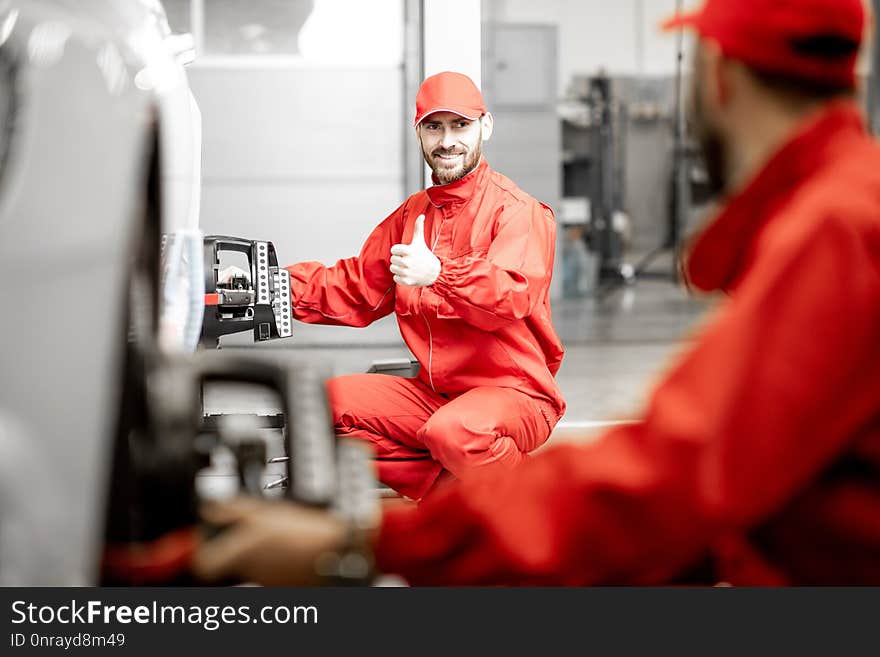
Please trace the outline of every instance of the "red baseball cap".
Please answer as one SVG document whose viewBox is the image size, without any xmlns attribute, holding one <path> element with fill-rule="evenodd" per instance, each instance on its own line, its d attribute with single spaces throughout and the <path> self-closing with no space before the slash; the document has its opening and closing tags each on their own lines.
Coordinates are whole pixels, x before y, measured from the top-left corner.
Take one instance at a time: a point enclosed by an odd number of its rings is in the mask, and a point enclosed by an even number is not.
<svg viewBox="0 0 880 657">
<path fill-rule="evenodd" d="M 855 70 L 859 47 L 862 42 L 866 16 L 863 0 L 707 0 L 701 9 L 690 13 L 678 14 L 661 25 L 666 30 L 688 27 L 695 29 L 702 37 L 716 41 L 725 55 L 761 71 L 785 75 L 830 86 L 850 89 L 855 86 Z"/>
<path fill-rule="evenodd" d="M 469 77 L 460 73 L 445 71 L 426 78 L 420 87 L 416 97 L 416 110 L 414 123 L 415 127 L 428 115 L 435 112 L 445 111 L 454 113 L 471 120 L 479 118 L 486 113 L 485 105 L 481 92 Z"/>
</svg>

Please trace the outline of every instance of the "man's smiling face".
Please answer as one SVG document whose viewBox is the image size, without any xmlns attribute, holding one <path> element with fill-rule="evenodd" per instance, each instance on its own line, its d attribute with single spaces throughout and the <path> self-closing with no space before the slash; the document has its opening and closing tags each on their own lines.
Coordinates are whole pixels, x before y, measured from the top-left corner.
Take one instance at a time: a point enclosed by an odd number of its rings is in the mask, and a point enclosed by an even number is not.
<svg viewBox="0 0 880 657">
<path fill-rule="evenodd" d="M 483 135 L 491 119 L 487 115 L 479 119 L 468 119 L 452 112 L 441 111 L 432 113 L 423 119 L 416 128 L 425 161 L 432 170 L 440 184 L 448 184 L 459 180 L 476 167 L 481 159 Z"/>
</svg>

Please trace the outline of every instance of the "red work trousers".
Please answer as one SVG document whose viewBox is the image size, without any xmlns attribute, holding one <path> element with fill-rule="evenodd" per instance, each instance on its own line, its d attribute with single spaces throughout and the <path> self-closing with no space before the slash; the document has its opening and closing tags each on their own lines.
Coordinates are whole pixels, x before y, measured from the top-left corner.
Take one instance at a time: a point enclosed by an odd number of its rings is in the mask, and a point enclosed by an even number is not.
<svg viewBox="0 0 880 657">
<path fill-rule="evenodd" d="M 488 468 L 511 468 L 521 463 L 527 454 L 546 442 L 558 418 L 552 405 L 512 389 L 491 387 L 478 387 L 460 395 L 448 397 L 435 392 L 419 380 L 380 374 L 357 374 L 333 378 L 326 382 L 336 435 L 357 437 L 368 441 L 375 447 L 379 480 L 397 492 L 412 499 L 421 499 L 431 488 L 444 469 L 459 479 L 466 478 L 471 472 Z"/>
</svg>

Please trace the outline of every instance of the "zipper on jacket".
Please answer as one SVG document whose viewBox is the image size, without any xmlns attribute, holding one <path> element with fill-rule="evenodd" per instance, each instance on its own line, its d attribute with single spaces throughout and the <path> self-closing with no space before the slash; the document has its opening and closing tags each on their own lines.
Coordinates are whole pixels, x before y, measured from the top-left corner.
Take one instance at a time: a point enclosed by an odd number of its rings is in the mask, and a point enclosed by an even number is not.
<svg viewBox="0 0 880 657">
<path fill-rule="evenodd" d="M 433 348 L 432 333 L 430 325 L 428 319 L 420 309 L 420 313 L 422 316 L 428 330 L 429 340 L 429 358 L 428 365 L 429 383 L 432 391 L 436 392 L 433 382 L 432 373 L 432 362 Z"/>
<path fill-rule="evenodd" d="M 428 364 L 429 384 L 433 392 L 436 392 L 433 382 L 432 371 L 433 344 L 432 332 L 429 321 L 422 309 L 421 298 L 422 300 L 422 292 L 420 289 L 419 296 L 419 301 L 418 305 L 419 309 L 419 313 L 422 317 L 428 330 L 429 342 L 429 357 Z M 447 220 L 444 215 L 437 229 L 437 233 L 431 248 L 433 254 L 442 231 L 443 224 Z"/>
</svg>

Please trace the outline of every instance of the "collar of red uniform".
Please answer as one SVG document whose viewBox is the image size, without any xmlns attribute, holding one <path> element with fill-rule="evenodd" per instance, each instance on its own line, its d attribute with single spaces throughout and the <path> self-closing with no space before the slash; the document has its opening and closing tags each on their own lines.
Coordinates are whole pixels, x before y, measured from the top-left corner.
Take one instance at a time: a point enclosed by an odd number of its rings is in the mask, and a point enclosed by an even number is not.
<svg viewBox="0 0 880 657">
<path fill-rule="evenodd" d="M 439 207 L 449 204 L 461 203 L 471 198 L 476 188 L 485 176 L 488 169 L 488 165 L 484 157 L 479 164 L 471 171 L 458 181 L 444 185 L 437 184 L 436 176 L 432 175 L 433 187 L 428 187 L 426 191 L 432 204 Z"/>
<path fill-rule="evenodd" d="M 686 264 L 687 278 L 695 286 L 706 291 L 729 288 L 741 272 L 750 244 L 763 225 L 773 216 L 775 208 L 789 197 L 799 182 L 824 165 L 830 153 L 830 146 L 841 133 L 864 133 L 865 127 L 861 112 L 851 100 L 834 103 L 817 117 L 809 118 L 796 133 L 770 160 L 744 190 L 729 200 L 719 214 L 693 242 Z"/>
</svg>

